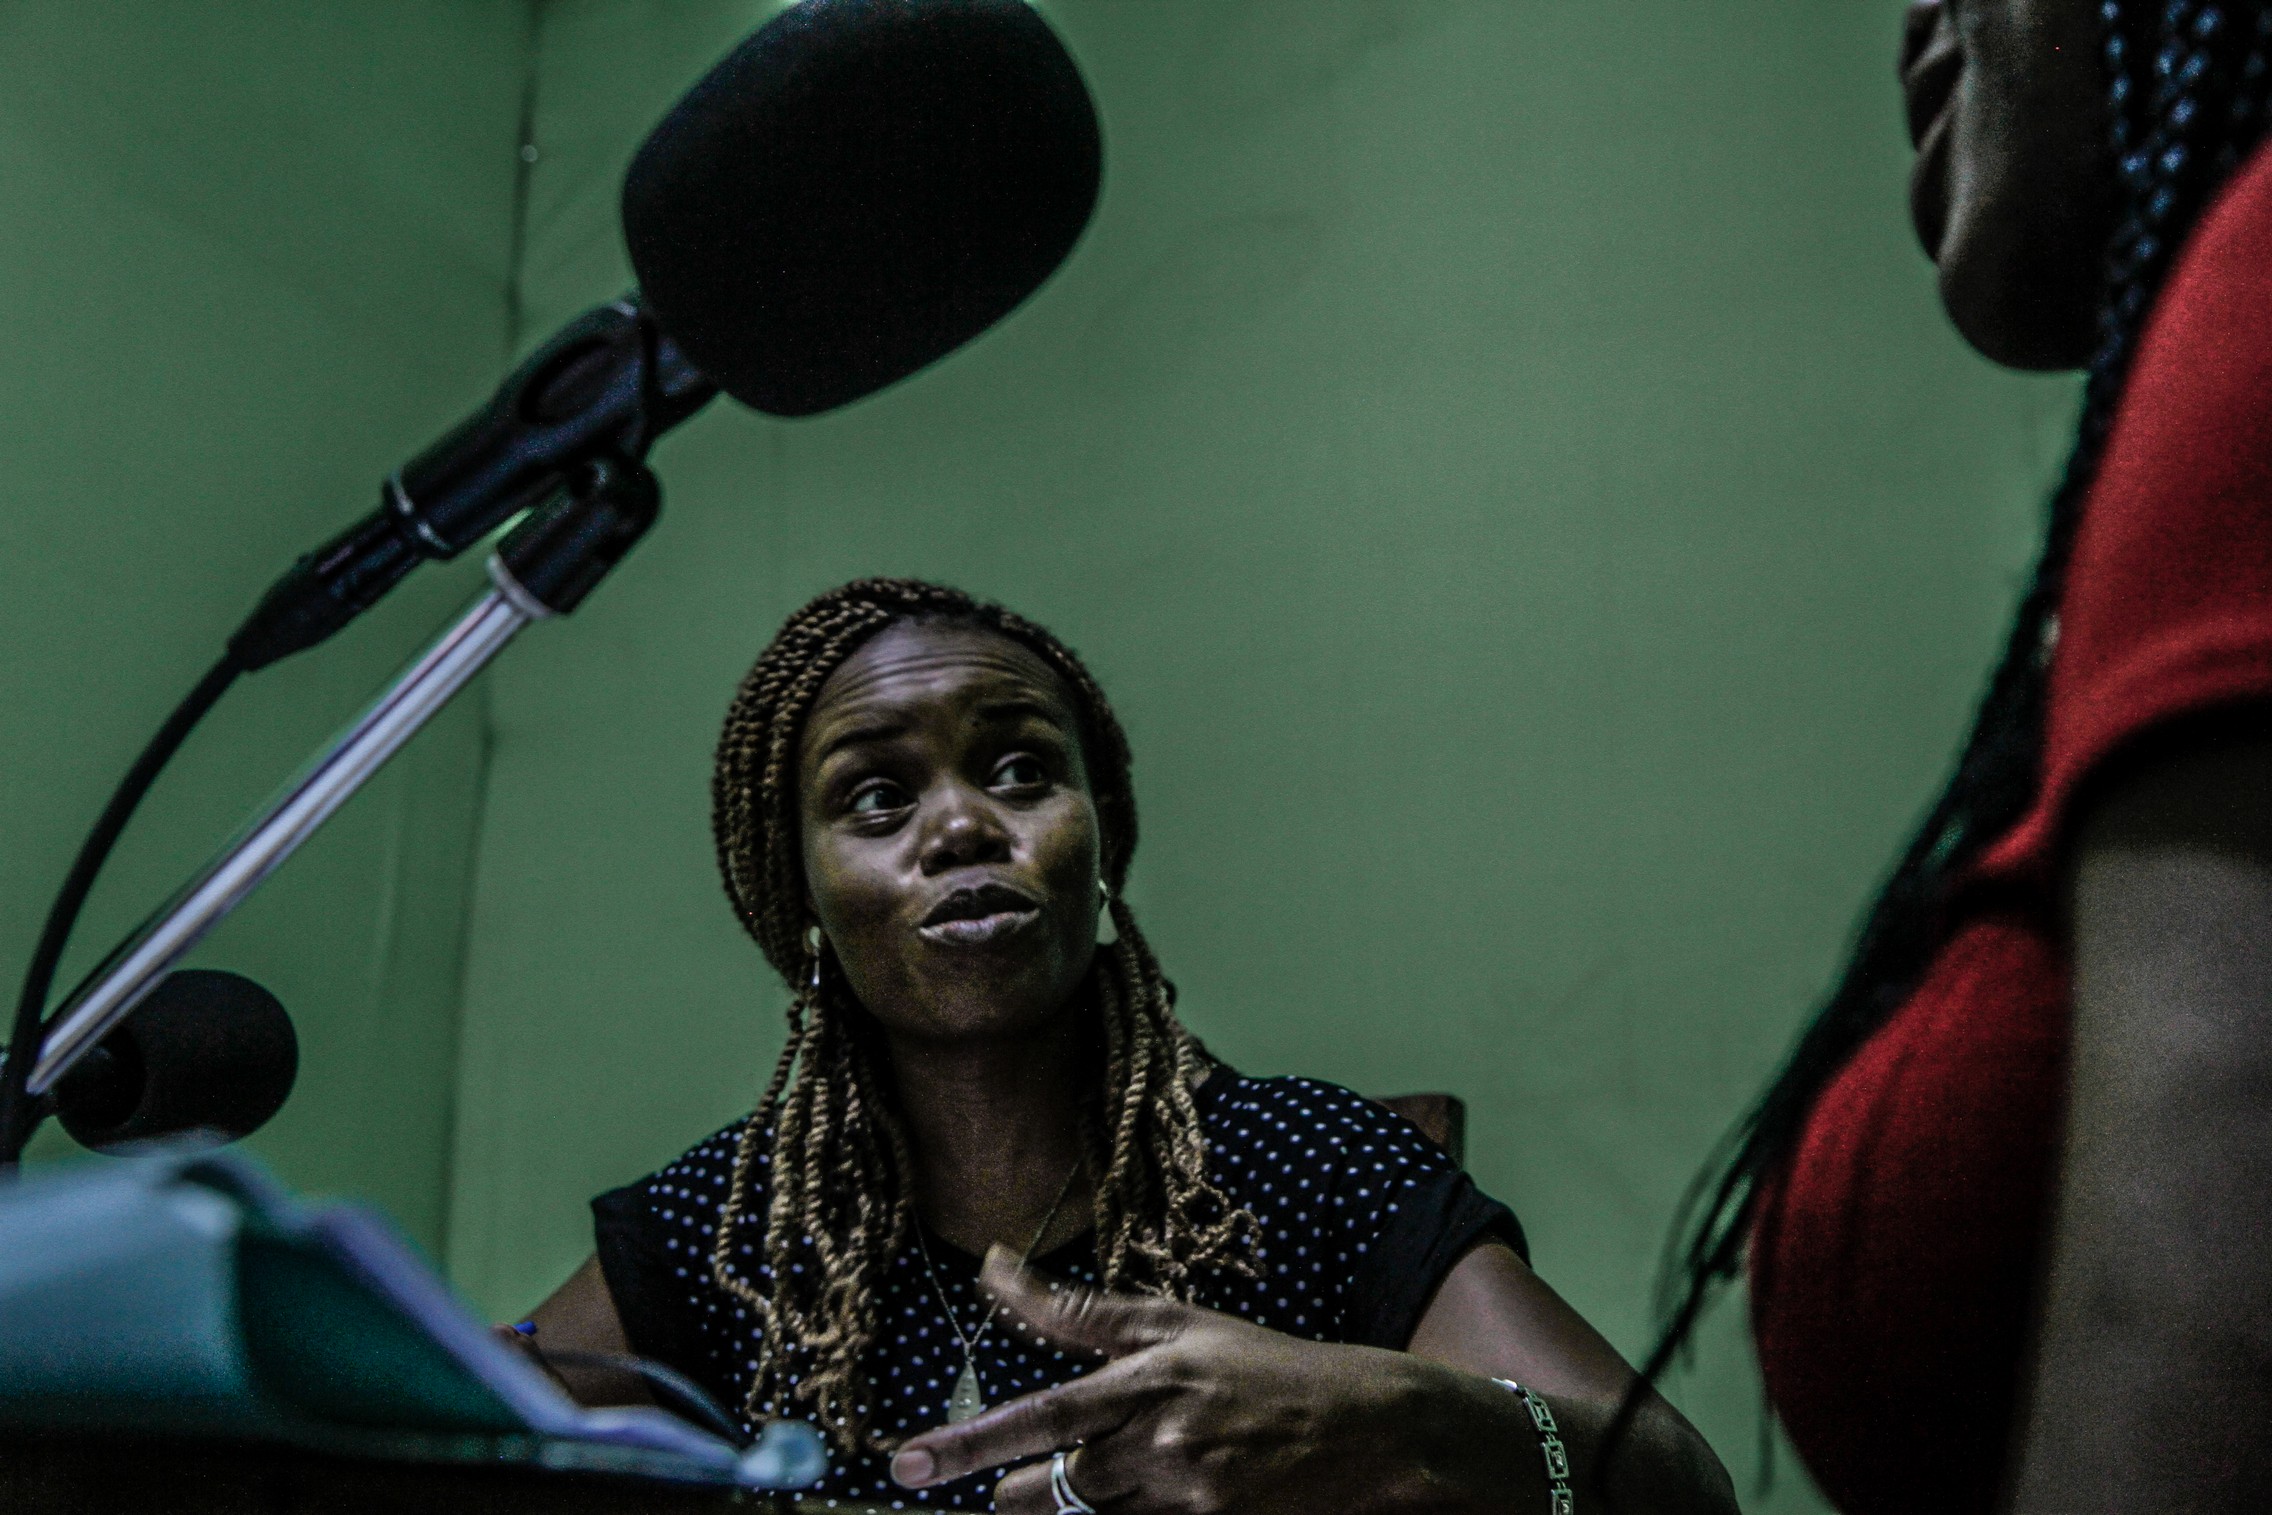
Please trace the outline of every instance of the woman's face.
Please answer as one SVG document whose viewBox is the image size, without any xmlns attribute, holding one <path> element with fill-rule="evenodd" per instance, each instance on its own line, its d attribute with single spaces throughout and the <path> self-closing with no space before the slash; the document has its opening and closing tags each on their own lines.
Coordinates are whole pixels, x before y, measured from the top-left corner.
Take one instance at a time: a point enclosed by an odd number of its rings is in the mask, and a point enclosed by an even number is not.
<svg viewBox="0 0 2272 1515">
<path fill-rule="evenodd" d="M 798 773 L 804 866 L 811 907 L 855 994 L 895 1037 L 942 1041 L 1018 1035 L 1047 1022 L 1070 1003 L 1094 955 L 1099 905 L 1099 836 L 1071 697 L 1057 674 L 1025 647 L 991 631 L 942 623 L 901 622 L 872 638 L 826 681 L 802 732 Z"/>
<path fill-rule="evenodd" d="M 1985 356 L 2016 368 L 2051 369 L 2082 366 L 2090 356 L 2103 259 L 2116 211 L 2097 0 L 1913 0 L 1908 12 L 1900 68 L 1915 156 L 1909 200 L 1916 235 L 1937 266 L 1942 302 L 1961 334 Z"/>
</svg>

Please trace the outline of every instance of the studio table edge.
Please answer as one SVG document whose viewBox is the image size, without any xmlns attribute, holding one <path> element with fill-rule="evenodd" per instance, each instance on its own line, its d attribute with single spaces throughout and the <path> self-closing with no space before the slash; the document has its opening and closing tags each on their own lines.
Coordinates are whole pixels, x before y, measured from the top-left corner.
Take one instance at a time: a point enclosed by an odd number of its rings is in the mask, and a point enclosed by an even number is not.
<svg viewBox="0 0 2272 1515">
<path fill-rule="evenodd" d="M 607 1473 L 555 1470 L 517 1461 L 479 1462 L 413 1461 L 311 1450 L 278 1444 L 109 1432 L 52 1432 L 0 1427 L 0 1511 L 8 1515 L 340 1515 L 453 1515 L 459 1511 L 491 1515 L 714 1515 L 789 1515 L 819 1511 L 831 1515 L 894 1515 L 887 1507 L 849 1501 L 799 1500 L 789 1495 L 685 1485 Z"/>
</svg>

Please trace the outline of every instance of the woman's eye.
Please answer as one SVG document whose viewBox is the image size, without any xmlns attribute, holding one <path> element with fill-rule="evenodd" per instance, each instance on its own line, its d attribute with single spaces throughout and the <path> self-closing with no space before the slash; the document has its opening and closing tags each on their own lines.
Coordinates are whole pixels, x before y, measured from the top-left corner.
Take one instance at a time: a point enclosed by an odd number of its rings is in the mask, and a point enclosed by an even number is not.
<svg viewBox="0 0 2272 1515">
<path fill-rule="evenodd" d="M 876 782 L 864 786 L 855 792 L 848 807 L 855 814 L 874 814 L 897 808 L 904 803 L 904 798 L 897 786 L 886 783 Z"/>
<path fill-rule="evenodd" d="M 996 770 L 995 784 L 1006 787 L 1034 787 L 1048 782 L 1046 772 L 1038 760 L 1029 756 L 1018 756 L 1007 760 Z"/>
</svg>

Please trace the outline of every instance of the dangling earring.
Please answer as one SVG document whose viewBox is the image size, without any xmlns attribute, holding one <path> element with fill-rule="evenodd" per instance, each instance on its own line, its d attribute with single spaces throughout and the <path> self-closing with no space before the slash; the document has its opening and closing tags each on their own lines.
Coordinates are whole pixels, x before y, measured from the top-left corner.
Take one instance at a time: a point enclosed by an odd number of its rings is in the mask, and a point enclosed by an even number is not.
<svg viewBox="0 0 2272 1515">
<path fill-rule="evenodd" d="M 1113 896 L 1109 884 L 1100 877 L 1098 883 L 1101 900 L 1096 939 L 1099 945 L 1112 945 L 1119 940 L 1116 924 L 1113 919 L 1111 908 Z"/>
<path fill-rule="evenodd" d="M 825 940 L 817 923 L 808 927 L 805 937 L 805 948 L 811 963 L 806 995 L 816 999 L 821 989 L 822 967 L 822 956 Z"/>
</svg>

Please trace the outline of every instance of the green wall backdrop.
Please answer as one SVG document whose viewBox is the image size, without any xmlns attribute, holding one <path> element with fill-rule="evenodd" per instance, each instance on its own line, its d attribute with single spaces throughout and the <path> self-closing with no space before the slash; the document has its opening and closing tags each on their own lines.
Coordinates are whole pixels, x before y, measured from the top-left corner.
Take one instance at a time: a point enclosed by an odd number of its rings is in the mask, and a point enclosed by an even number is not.
<svg viewBox="0 0 2272 1515">
<path fill-rule="evenodd" d="M 1371 1092 L 1449 1088 L 1471 1102 L 1473 1170 L 1526 1218 L 1543 1271 L 1631 1352 L 1644 1344 L 1649 1279 L 1678 1189 L 1775 1058 L 1829 971 L 1855 909 L 1949 753 L 2027 552 L 2036 497 L 2061 445 L 2070 388 L 1992 372 L 1947 332 L 1901 214 L 1905 156 L 1890 68 L 1898 6 L 1386 0 L 1048 0 L 1102 104 L 1109 166 L 1099 218 L 1063 273 L 1005 326 L 929 373 L 839 415 L 790 425 L 720 408 L 664 446 L 665 525 L 584 616 L 499 668 L 466 997 L 451 1267 L 491 1309 L 520 1309 L 588 1250 L 585 1196 L 636 1176 L 747 1107 L 778 1043 L 779 994 L 718 895 L 705 825 L 708 752 L 730 687 L 782 615 L 809 593 L 862 572 L 929 574 L 1001 597 L 1059 629 L 1093 661 L 1131 726 L 1147 830 L 1132 893 L 1202 1035 L 1243 1069 L 1315 1073 Z M 527 284 L 532 331 L 623 285 L 613 193 L 632 144 L 677 90 L 771 7 L 748 0 L 553 0 L 542 12 Z M 1731 1309 L 1681 1394 L 1748 1483 L 1758 1406 Z"/>
<path fill-rule="evenodd" d="M 505 353 L 516 139 L 533 16 L 527 6 L 432 0 L 139 4 L 124 0 L 7 0 L 0 4 L 0 262 L 10 313 L 0 379 L 5 505 L 0 511 L 0 740 L 0 955 L 13 991 L 51 894 L 110 787 L 269 580 L 296 556 L 375 503 L 378 481 L 491 382 Z M 447 1200 L 460 950 L 485 736 L 477 698 L 452 712 L 213 938 L 196 960 L 249 973 L 278 992 L 298 1022 L 304 1062 L 295 1099 L 254 1143 L 300 1185 L 370 1195 L 438 1250 Z M 475 566 L 432 573 L 328 648 L 247 679 L 196 736 L 153 796 L 90 905 L 65 984 L 186 875 L 471 590 Z M 70 1147 L 51 1129 L 42 1153 Z"/>
<path fill-rule="evenodd" d="M 1108 182 L 1097 222 L 1060 276 L 994 333 L 921 377 L 833 417 L 782 424 L 720 406 L 663 445 L 664 524 L 578 617 L 534 633 L 207 951 L 277 986 L 304 1027 L 302 1091 L 261 1145 L 295 1182 L 372 1193 L 403 1216 L 483 1309 L 521 1310 L 589 1249 L 584 1203 L 746 1109 L 778 1044 L 780 998 L 715 887 L 705 817 L 709 747 L 732 684 L 782 615 L 813 591 L 863 572 L 923 573 L 1000 597 L 1054 626 L 1090 657 L 1132 729 L 1147 834 L 1131 892 L 1203 1036 L 1239 1067 L 1467 1098 L 1473 1171 L 1525 1217 L 1542 1271 L 1631 1353 L 1646 1342 L 1649 1279 L 1679 1187 L 1773 1062 L 1830 971 L 1855 911 L 1949 755 L 2030 549 L 2036 502 L 2061 448 L 2073 388 L 1992 371 L 1948 333 L 1904 224 L 1892 1 L 1046 0 L 1104 111 Z M 510 347 L 627 284 L 612 215 L 619 173 L 645 126 L 770 0 L 580 0 L 306 8 L 219 1 L 170 9 L 0 2 L 0 260 L 19 296 L 12 401 L 0 775 L 12 853 L 0 937 L 12 963 L 101 792 L 262 582 L 485 386 Z M 468 564 L 435 574 L 322 654 L 261 676 L 202 735 L 99 900 L 89 946 L 121 929 L 469 589 Z M 1758 1398 L 1731 1306 L 1675 1390 L 1750 1488 Z M 1815 1508 L 1788 1471 L 1757 1508 Z"/>
</svg>

